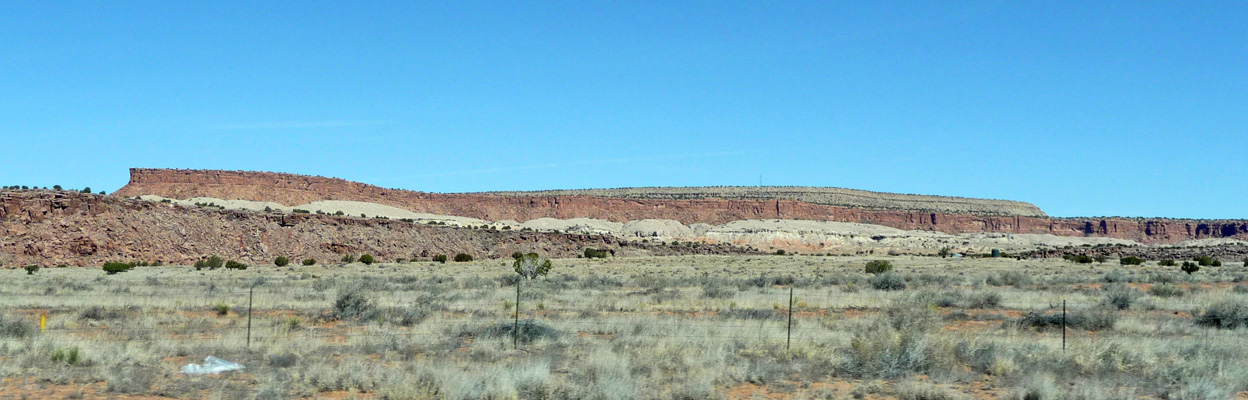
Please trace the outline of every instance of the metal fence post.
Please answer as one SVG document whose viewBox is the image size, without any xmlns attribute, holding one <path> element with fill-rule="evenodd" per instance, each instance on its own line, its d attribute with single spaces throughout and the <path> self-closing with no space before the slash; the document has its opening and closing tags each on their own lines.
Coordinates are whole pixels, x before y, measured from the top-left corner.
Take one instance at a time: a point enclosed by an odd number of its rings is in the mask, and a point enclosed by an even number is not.
<svg viewBox="0 0 1248 400">
<path fill-rule="evenodd" d="M 790 286 L 790 291 L 788 313 L 787 337 L 786 340 L 786 350 L 790 349 L 791 343 L 792 316 L 793 314 L 793 294 L 794 290 L 793 286 Z"/>
<path fill-rule="evenodd" d="M 251 335 L 252 325 L 252 311 L 254 295 L 254 289 L 255 285 L 253 284 L 249 290 L 248 316 L 247 325 L 247 349 L 250 350 Z"/>
<path fill-rule="evenodd" d="M 520 305 L 520 288 L 521 282 L 523 279 L 522 277 L 517 279 L 516 301 L 515 306 L 515 317 L 513 325 L 513 349 L 518 349 L 518 317 Z"/>
</svg>

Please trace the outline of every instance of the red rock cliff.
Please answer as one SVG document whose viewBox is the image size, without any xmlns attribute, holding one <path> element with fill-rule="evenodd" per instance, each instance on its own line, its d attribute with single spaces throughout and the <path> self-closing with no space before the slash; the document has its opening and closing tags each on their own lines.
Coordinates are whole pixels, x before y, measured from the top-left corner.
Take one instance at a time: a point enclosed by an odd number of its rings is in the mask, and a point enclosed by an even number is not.
<svg viewBox="0 0 1248 400">
<path fill-rule="evenodd" d="M 185 265 L 212 254 L 257 265 L 270 265 L 275 257 L 281 255 L 296 260 L 314 258 L 323 262 L 338 260 L 342 254 L 370 254 L 384 261 L 417 257 L 427 259 L 430 255 L 466 253 L 478 258 L 507 258 L 513 251 L 538 252 L 555 257 L 573 257 L 589 246 L 623 254 L 652 254 L 657 255 L 728 252 L 739 251 L 725 246 L 704 246 L 697 249 L 674 246 L 654 246 L 624 242 L 610 237 L 514 231 L 493 231 L 430 226 L 399 221 L 320 215 L 222 211 L 72 192 L 40 191 L 0 191 L 0 262 L 6 269 L 33 264 L 48 266 L 57 265 L 97 266 L 106 261 L 158 261 Z"/>
<path fill-rule="evenodd" d="M 1063 236 L 1104 236 L 1150 243 L 1174 243 L 1189 239 L 1229 237 L 1248 238 L 1248 221 L 1239 220 L 1109 219 L 1031 217 L 1025 216 L 989 216 L 965 214 L 861 209 L 809 203 L 795 200 L 709 199 L 656 200 L 583 196 L 500 196 L 488 194 L 442 194 L 390 189 L 340 179 L 267 172 L 200 170 L 132 169 L 130 183 L 112 194 L 117 196 L 154 195 L 183 199 L 197 196 L 275 202 L 292 206 L 320 200 L 346 200 L 379 203 L 419 212 L 470 217 L 491 220 L 511 219 L 522 221 L 543 217 L 566 218 L 587 217 L 621 222 L 648 218 L 671 219 L 687 224 L 698 223 L 718 224 L 745 219 L 804 219 L 877 224 L 907 230 L 931 230 L 949 233 L 987 232 L 1053 234 Z"/>
</svg>

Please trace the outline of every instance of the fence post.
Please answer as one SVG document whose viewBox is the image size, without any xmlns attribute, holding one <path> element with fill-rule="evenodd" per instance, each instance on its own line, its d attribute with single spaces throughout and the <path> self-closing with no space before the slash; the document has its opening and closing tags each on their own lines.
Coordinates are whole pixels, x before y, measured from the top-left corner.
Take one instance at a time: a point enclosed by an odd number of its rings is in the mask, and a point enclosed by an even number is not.
<svg viewBox="0 0 1248 400">
<path fill-rule="evenodd" d="M 793 293 L 794 289 L 792 285 L 790 287 L 789 305 L 788 310 L 788 323 L 787 327 L 786 350 L 790 349 L 791 343 L 791 330 L 792 326 L 793 304 Z"/>
<path fill-rule="evenodd" d="M 1067 337 L 1066 326 L 1066 300 L 1063 300 L 1062 311 L 1062 348 L 1064 353 L 1066 350 Z"/>
<path fill-rule="evenodd" d="M 249 290 L 248 316 L 247 325 L 247 349 L 250 350 L 251 335 L 252 323 L 252 308 L 254 296 L 254 289 L 255 285 L 253 284 Z"/>
<path fill-rule="evenodd" d="M 517 279 L 517 284 L 515 310 L 515 317 L 513 325 L 513 350 L 518 348 L 518 317 L 520 305 L 520 287 L 523 277 Z"/>
</svg>

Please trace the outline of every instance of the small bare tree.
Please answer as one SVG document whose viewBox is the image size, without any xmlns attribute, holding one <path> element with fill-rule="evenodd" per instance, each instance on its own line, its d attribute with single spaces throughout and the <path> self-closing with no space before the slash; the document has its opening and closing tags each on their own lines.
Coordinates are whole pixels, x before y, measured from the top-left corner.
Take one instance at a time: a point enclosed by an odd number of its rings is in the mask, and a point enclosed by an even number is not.
<svg viewBox="0 0 1248 400">
<path fill-rule="evenodd" d="M 532 280 L 538 276 L 544 276 L 548 274 L 552 267 L 552 262 L 548 259 L 541 258 L 537 253 L 530 253 L 516 256 L 513 265 L 517 273 L 523 278 Z"/>
<path fill-rule="evenodd" d="M 553 267 L 551 260 L 540 257 L 537 253 L 522 254 L 517 253 L 512 256 L 516 259 L 513 265 L 516 272 L 522 279 L 518 279 L 516 284 L 517 289 L 515 307 L 515 317 L 513 325 L 513 348 L 518 348 L 518 322 L 520 306 L 520 288 L 523 280 L 530 280 L 540 276 L 546 276 Z"/>
</svg>

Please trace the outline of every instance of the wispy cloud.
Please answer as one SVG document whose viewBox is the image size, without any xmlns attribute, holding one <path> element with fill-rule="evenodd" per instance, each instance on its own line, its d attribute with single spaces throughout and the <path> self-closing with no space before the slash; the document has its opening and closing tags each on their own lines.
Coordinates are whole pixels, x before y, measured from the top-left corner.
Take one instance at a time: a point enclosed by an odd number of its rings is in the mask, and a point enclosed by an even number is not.
<svg viewBox="0 0 1248 400">
<path fill-rule="evenodd" d="M 579 167 L 597 165 L 634 163 L 697 158 L 709 158 L 722 157 L 745 154 L 745 151 L 723 151 L 725 152 L 691 153 L 630 157 L 584 160 L 538 164 L 507 166 L 503 166 L 488 168 L 453 171 L 446 171 L 434 173 L 413 175 L 409 176 L 422 178 L 503 173 L 533 170 Z"/>
<path fill-rule="evenodd" d="M 277 121 L 261 122 L 243 123 L 208 127 L 209 130 L 230 131 L 257 130 L 284 130 L 329 128 L 344 127 L 356 127 L 392 124 L 388 121 L 369 121 L 347 120 L 327 120 L 325 121 Z"/>
</svg>

